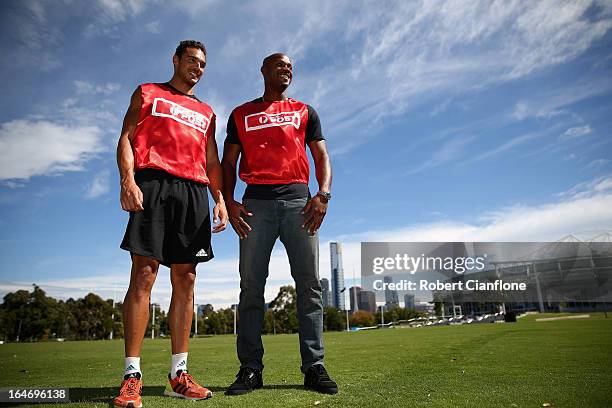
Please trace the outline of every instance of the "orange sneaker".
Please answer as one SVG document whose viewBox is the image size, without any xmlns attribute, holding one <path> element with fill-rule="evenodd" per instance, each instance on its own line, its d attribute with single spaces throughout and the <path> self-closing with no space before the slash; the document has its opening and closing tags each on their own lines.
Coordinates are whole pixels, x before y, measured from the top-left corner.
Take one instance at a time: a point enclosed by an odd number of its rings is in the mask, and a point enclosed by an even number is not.
<svg viewBox="0 0 612 408">
<path fill-rule="evenodd" d="M 139 376 L 138 377 L 134 376 L 123 380 L 120 391 L 118 396 L 114 398 L 114 406 L 118 407 L 127 408 L 141 408 L 142 406 L 141 396 L 142 388 L 142 382 Z"/>
<path fill-rule="evenodd" d="M 176 378 L 172 379 L 170 375 L 168 376 L 171 389 L 166 388 L 163 395 L 191 400 L 198 400 L 212 398 L 212 392 L 206 388 L 199 385 L 187 371 L 179 370 Z"/>
</svg>

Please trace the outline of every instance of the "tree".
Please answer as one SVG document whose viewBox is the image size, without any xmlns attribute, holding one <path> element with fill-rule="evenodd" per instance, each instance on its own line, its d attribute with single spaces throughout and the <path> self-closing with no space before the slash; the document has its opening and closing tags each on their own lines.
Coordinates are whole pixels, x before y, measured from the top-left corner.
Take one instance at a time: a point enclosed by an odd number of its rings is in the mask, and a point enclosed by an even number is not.
<svg viewBox="0 0 612 408">
<path fill-rule="evenodd" d="M 69 299 L 66 303 L 71 316 L 68 323 L 73 335 L 74 339 L 78 340 L 101 339 L 107 338 L 113 326 L 113 322 L 110 317 L 112 314 L 112 305 L 102 299 L 97 295 L 90 293 L 83 298 L 77 300 Z"/>
<path fill-rule="evenodd" d="M 367 311 L 362 310 L 358 310 L 350 316 L 350 326 L 365 327 L 373 326 L 375 323 L 374 315 Z"/>
<path fill-rule="evenodd" d="M 5 295 L 4 300 L 0 308 L 0 317 L 2 325 L 2 337 L 8 340 L 24 341 L 25 340 L 31 341 L 44 340 L 56 335 L 61 327 L 61 320 L 64 313 L 62 306 L 54 299 L 46 296 L 46 292 L 34 284 L 32 292 L 21 290 Z"/>
<path fill-rule="evenodd" d="M 297 309 L 297 294 L 295 289 L 290 285 L 286 285 L 281 287 L 275 299 L 269 304 L 274 313 L 274 318 L 276 325 L 276 333 L 291 333 L 296 332 L 298 328 Z"/>
<path fill-rule="evenodd" d="M 264 319 L 264 321 L 262 329 L 262 333 L 267 334 L 276 334 L 276 318 L 274 314 L 274 310 L 270 308 L 265 312 Z"/>
<path fill-rule="evenodd" d="M 326 330 L 337 331 L 346 329 L 345 316 L 344 318 L 343 312 L 338 309 L 332 307 L 324 308 L 324 326 Z"/>
<path fill-rule="evenodd" d="M 434 304 L 436 317 L 437 316 L 440 317 L 443 315 L 443 303 L 441 302 L 435 302 Z"/>
<path fill-rule="evenodd" d="M 114 313 L 113 326 L 113 338 L 124 338 L 123 310 L 123 302 L 115 302 L 115 308 L 113 312 Z M 112 300 L 107 300 L 111 304 L 112 306 Z M 160 324 L 161 327 L 165 327 L 161 323 Z"/>
</svg>

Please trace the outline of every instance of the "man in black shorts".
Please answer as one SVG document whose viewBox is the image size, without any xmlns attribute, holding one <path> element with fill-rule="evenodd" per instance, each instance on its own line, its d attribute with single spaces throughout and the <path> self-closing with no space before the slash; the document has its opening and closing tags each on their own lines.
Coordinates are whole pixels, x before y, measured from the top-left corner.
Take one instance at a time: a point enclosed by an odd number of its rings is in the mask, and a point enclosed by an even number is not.
<svg viewBox="0 0 612 408">
<path fill-rule="evenodd" d="M 272 249 L 278 237 L 285 246 L 296 285 L 300 348 L 305 388 L 324 393 L 337 394 L 338 386 L 329 376 L 323 364 L 324 351 L 322 339 L 323 325 L 323 310 L 318 271 L 319 242 L 317 232 L 324 218 L 331 195 L 331 168 L 317 113 L 312 107 L 302 102 L 286 97 L 284 93 L 292 79 L 292 62 L 285 54 L 277 53 L 265 58 L 261 67 L 265 88 L 263 96 L 234 109 L 228 121 L 222 166 L 224 175 L 224 191 L 232 226 L 240 238 L 240 269 L 241 287 L 238 317 L 237 353 L 241 364 L 236 380 L 225 393 L 229 395 L 244 394 L 263 386 L 262 372 L 264 351 L 261 336 L 264 313 L 264 291 Z M 308 189 L 309 168 L 306 146 L 310 149 L 314 162 L 319 190 L 311 199 Z M 247 185 L 242 203 L 234 201 L 237 161 L 240 156 L 239 176 Z"/>
<path fill-rule="evenodd" d="M 184 41 L 179 44 L 173 57 L 174 75 L 168 83 L 149 83 L 140 85 L 133 94 L 125 117 L 117 151 L 117 158 L 121 180 L 121 204 L 123 209 L 130 212 L 130 218 L 121 247 L 131 253 L 132 263 L 130 285 L 124 301 L 125 369 L 120 394 L 114 400 L 114 406 L 141 408 L 142 373 L 140 369 L 140 351 L 149 316 L 150 295 L 160 264 L 170 267 L 172 295 L 168 318 L 172 344 L 172 362 L 169 374 L 169 387 L 164 391 L 165 395 L 188 399 L 208 399 L 213 393 L 197 383 L 187 371 L 188 342 L 193 314 L 193 292 L 197 263 L 212 260 L 211 227 L 208 202 L 208 189 L 216 203 L 213 212 L 216 223 L 212 232 L 224 231 L 227 221 L 227 213 L 222 194 L 222 176 L 215 138 L 215 115 L 210 107 L 193 96 L 193 89 L 202 76 L 206 63 L 206 49 L 202 43 L 195 41 Z"/>
</svg>

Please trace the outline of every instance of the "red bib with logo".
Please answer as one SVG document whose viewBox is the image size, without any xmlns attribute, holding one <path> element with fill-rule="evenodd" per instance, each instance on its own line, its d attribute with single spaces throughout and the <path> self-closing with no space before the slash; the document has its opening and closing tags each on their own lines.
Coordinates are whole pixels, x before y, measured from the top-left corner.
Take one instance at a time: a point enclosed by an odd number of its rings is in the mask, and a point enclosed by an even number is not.
<svg viewBox="0 0 612 408">
<path fill-rule="evenodd" d="M 215 115 L 210 106 L 206 104 L 179 92 L 166 84 L 141 84 L 142 100 L 140 116 L 134 134 L 132 142 L 136 170 L 147 168 L 159 169 L 175 176 L 192 180 L 206 184 L 210 183 L 206 171 L 206 149 L 207 139 L 214 127 Z"/>
<path fill-rule="evenodd" d="M 233 113 L 237 129 L 237 134 L 242 146 L 239 174 L 240 178 L 247 184 L 285 184 L 300 183 L 307 184 L 309 179 L 309 165 L 305 147 L 306 128 L 308 120 L 308 109 L 306 104 L 292 99 L 287 99 L 282 101 L 266 102 L 249 102 L 236 108 Z"/>
</svg>

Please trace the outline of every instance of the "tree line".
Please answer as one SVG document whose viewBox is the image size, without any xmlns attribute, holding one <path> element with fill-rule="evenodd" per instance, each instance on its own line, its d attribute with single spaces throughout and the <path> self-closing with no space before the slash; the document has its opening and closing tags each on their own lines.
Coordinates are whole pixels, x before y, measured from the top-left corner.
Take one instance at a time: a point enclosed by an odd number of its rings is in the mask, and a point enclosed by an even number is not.
<svg viewBox="0 0 612 408">
<path fill-rule="evenodd" d="M 6 294 L 0 307 L 0 338 L 4 341 L 41 341 L 57 339 L 76 340 L 88 340 L 118 338 L 123 338 L 122 303 L 109 299 L 105 300 L 93 293 L 89 293 L 85 297 L 77 299 L 60 300 L 47 296 L 44 290 L 34 284 L 32 291 L 20 290 Z M 267 305 L 262 330 L 263 334 L 297 333 L 298 329 L 296 291 L 291 285 L 281 287 L 275 299 Z M 197 335 L 204 335 L 230 334 L 234 332 L 234 310 L 230 308 L 214 309 L 212 305 L 207 304 L 200 307 L 197 316 Z M 151 336 L 152 328 L 156 337 L 169 336 L 168 315 L 154 304 L 155 312 L 155 321 L 149 320 L 145 336 Z M 344 311 L 329 307 L 324 309 L 324 328 L 329 331 L 346 330 L 346 315 Z M 380 312 L 373 314 L 366 311 L 358 311 L 349 316 L 349 326 L 366 327 L 381 323 L 382 318 Z M 416 311 L 397 307 L 384 312 L 385 322 L 407 319 L 418 316 Z M 196 321 L 192 325 L 192 334 L 196 334 Z"/>
</svg>

